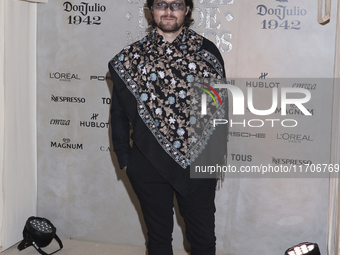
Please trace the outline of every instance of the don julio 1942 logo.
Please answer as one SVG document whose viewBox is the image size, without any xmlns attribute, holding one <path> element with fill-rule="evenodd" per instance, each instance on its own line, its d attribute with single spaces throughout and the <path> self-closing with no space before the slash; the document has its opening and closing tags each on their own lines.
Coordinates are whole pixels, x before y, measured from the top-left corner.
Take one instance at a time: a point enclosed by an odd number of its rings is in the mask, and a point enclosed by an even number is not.
<svg viewBox="0 0 340 255">
<path fill-rule="evenodd" d="M 307 10 L 296 5 L 292 6 L 288 6 L 286 5 L 280 4 L 275 7 L 271 7 L 263 4 L 261 4 L 256 7 L 257 15 L 264 17 L 269 17 L 272 19 L 264 19 L 261 24 L 262 24 L 262 29 L 274 30 L 278 29 L 289 30 L 300 30 L 302 22 L 301 23 L 301 18 L 307 15 Z M 288 3 L 288 1 L 284 1 L 286 2 Z"/>
<path fill-rule="evenodd" d="M 71 13 L 71 12 L 75 12 L 77 14 L 68 16 L 68 24 L 71 25 L 82 25 L 80 24 L 89 25 L 101 25 L 102 19 L 102 17 L 98 14 L 106 11 L 106 6 L 99 3 L 90 4 L 86 2 L 82 2 L 79 4 L 72 4 L 72 3 L 68 1 L 63 3 L 63 11 Z"/>
</svg>

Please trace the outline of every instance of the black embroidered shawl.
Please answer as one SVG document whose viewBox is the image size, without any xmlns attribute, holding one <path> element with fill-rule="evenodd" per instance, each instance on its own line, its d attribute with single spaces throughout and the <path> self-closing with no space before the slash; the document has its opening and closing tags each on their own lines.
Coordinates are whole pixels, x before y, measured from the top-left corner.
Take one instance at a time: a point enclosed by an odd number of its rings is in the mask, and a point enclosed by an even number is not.
<svg viewBox="0 0 340 255">
<path fill-rule="evenodd" d="M 194 146 L 200 143 L 205 145 L 205 140 L 209 139 L 209 134 L 194 134 L 195 130 L 190 128 L 191 124 L 197 126 L 200 118 L 202 123 L 207 122 L 207 118 L 197 116 L 190 105 L 200 103 L 200 98 L 195 97 L 192 86 L 198 78 L 221 80 L 224 74 L 223 66 L 214 55 L 202 48 L 203 37 L 189 29 L 184 29 L 174 42 L 170 44 L 154 30 L 149 36 L 127 47 L 113 59 L 114 68 L 138 102 L 138 113 L 164 150 L 181 166 L 185 168 L 198 156 L 203 146 Z M 221 111 L 216 118 L 222 118 L 225 112 Z"/>
</svg>

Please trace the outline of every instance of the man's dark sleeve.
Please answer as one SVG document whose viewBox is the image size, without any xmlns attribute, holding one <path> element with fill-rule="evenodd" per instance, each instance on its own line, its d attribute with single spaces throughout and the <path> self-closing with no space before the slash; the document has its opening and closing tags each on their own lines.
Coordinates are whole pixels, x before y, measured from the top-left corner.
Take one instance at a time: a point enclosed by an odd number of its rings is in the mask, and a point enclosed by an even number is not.
<svg viewBox="0 0 340 255">
<path fill-rule="evenodd" d="M 209 40 L 205 38 L 203 38 L 203 49 L 207 50 L 208 51 L 214 55 L 219 61 L 222 64 L 223 68 L 223 78 L 226 78 L 226 76 L 224 62 L 223 58 L 220 52 L 214 43 Z"/>
<path fill-rule="evenodd" d="M 112 67 L 111 62 L 109 64 L 109 68 L 112 80 L 114 85 L 112 91 L 111 110 L 110 109 L 111 116 L 111 125 L 112 139 L 114 150 L 117 156 L 120 168 L 127 166 L 129 158 L 131 152 L 130 139 L 130 124 L 128 119 L 121 104 L 119 99 L 118 94 L 115 88 L 115 84 L 120 83 L 118 82 L 123 82 Z"/>
</svg>

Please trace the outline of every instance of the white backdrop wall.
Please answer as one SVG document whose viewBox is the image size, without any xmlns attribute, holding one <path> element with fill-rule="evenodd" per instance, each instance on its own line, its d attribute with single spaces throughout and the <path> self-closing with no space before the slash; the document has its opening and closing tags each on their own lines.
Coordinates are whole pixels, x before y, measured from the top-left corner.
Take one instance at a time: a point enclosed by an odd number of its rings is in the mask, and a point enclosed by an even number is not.
<svg viewBox="0 0 340 255">
<path fill-rule="evenodd" d="M 48 218 L 57 226 L 59 235 L 68 238 L 116 243 L 145 244 L 145 230 L 138 202 L 124 173 L 119 168 L 110 142 L 109 127 L 109 106 L 112 87 L 107 68 L 108 61 L 126 45 L 143 37 L 147 28 L 142 0 L 113 1 L 109 0 L 72 1 L 50 0 L 48 4 L 39 6 L 38 11 L 38 214 Z M 260 1 L 246 0 L 197 0 L 195 6 L 194 17 L 196 21 L 193 28 L 214 42 L 220 49 L 224 58 L 229 79 L 246 78 L 237 84 L 245 93 L 249 85 L 262 103 L 270 96 L 271 88 L 255 86 L 256 82 L 271 78 L 280 83 L 277 88 L 302 86 L 309 89 L 313 98 L 305 105 L 313 114 L 308 118 L 289 105 L 287 116 L 281 115 L 279 106 L 271 117 L 277 119 L 295 119 L 299 124 L 296 128 L 288 129 L 282 126 L 257 128 L 237 126 L 231 128 L 229 151 L 229 163 L 236 167 L 265 164 L 289 166 L 289 162 L 330 163 L 332 98 L 334 66 L 336 19 L 336 0 L 332 1 L 332 19 L 327 25 L 320 25 L 317 21 L 317 1 L 267 0 Z M 272 254 L 283 254 L 288 247 L 303 241 L 317 242 L 325 254 L 326 247 L 329 179 L 327 174 L 321 178 L 244 178 L 227 178 L 217 193 L 217 249 L 228 255 L 251 253 Z M 174 233 L 174 247 L 183 250 L 182 224 L 179 218 Z M 240 119 L 233 116 L 238 121 L 254 119 L 254 115 L 248 112 Z M 269 107 L 265 103 L 259 107 Z M 312 174 L 307 177 L 319 177 Z"/>
<path fill-rule="evenodd" d="M 23 227 L 28 217 L 36 214 L 37 210 L 37 157 L 36 150 L 37 146 L 36 123 L 36 17 L 37 13 L 36 4 L 15 0 L 1 0 L 0 5 L 0 126 L 0 252 L 6 249 L 21 240 Z"/>
<path fill-rule="evenodd" d="M 340 17 L 338 14 L 337 21 L 336 50 L 335 59 L 335 67 L 334 74 L 335 80 L 334 84 L 333 105 L 332 130 L 332 138 L 331 161 L 333 163 L 340 163 L 340 129 L 339 131 L 340 123 L 340 58 Z M 340 252 L 340 234 L 339 230 L 340 214 L 339 191 L 340 186 L 339 183 L 339 174 L 335 172 L 330 180 L 329 210 L 328 235 L 328 254 L 333 254 L 338 255 Z M 340 2 L 338 2 L 338 13 L 340 13 Z"/>
<path fill-rule="evenodd" d="M 0 173 L 2 177 L 3 169 L 3 154 L 4 150 L 3 146 L 4 136 L 4 86 L 4 49 L 4 41 L 3 36 L 1 36 L 0 45 L 0 82 L 1 86 L 0 95 L 0 120 L 1 118 L 0 127 L 0 145 L 1 143 L 0 150 Z M 0 34 L 3 35 L 4 33 L 4 2 L 0 2 L 0 25 L 1 23 L 0 30 Z M 3 203 L 4 205 L 3 196 L 3 185 L 1 180 L 0 185 L 0 211 L 1 209 L 0 218 L 0 226 L 2 225 L 3 217 Z M 2 238 L 1 236 L 0 241 L 0 245 L 2 248 Z"/>
</svg>

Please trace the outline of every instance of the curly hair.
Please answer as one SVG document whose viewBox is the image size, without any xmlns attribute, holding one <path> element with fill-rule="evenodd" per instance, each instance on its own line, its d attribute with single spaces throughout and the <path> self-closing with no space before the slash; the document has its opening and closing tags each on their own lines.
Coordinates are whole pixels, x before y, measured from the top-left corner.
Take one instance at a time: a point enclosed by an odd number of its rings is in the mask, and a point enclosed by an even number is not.
<svg viewBox="0 0 340 255">
<path fill-rule="evenodd" d="M 192 14 L 194 3 L 193 5 L 193 0 L 184 0 L 185 2 L 186 7 L 189 7 L 189 10 L 186 16 L 184 21 L 184 25 L 187 27 L 190 27 L 194 21 L 192 18 Z M 154 3 L 154 0 L 147 0 L 147 2 L 146 4 L 150 11 L 152 10 L 152 7 Z M 151 18 L 150 16 L 149 24 L 153 26 L 154 27 L 156 26 L 155 21 L 154 21 L 152 13 L 151 14 Z"/>
</svg>

